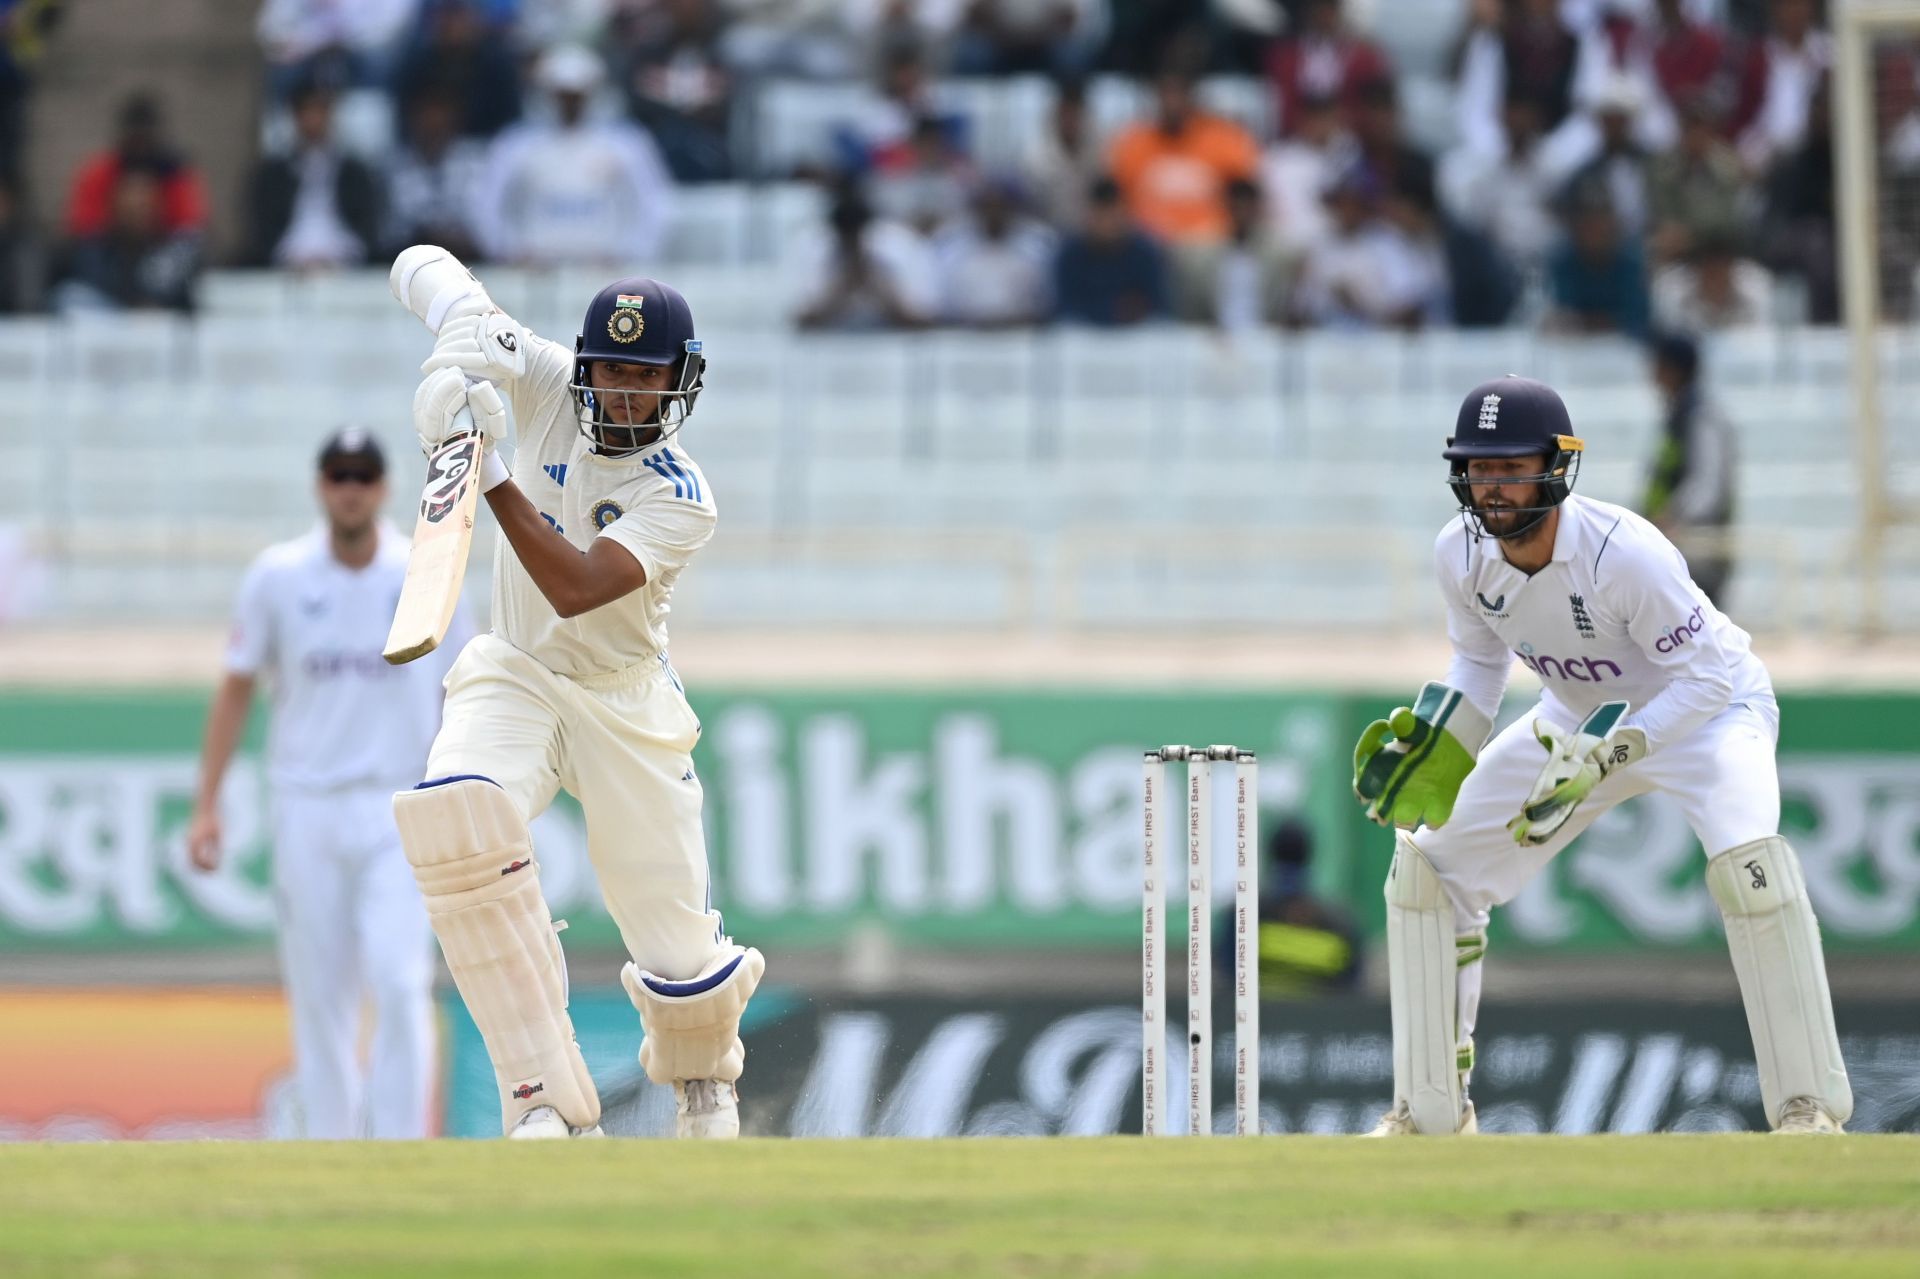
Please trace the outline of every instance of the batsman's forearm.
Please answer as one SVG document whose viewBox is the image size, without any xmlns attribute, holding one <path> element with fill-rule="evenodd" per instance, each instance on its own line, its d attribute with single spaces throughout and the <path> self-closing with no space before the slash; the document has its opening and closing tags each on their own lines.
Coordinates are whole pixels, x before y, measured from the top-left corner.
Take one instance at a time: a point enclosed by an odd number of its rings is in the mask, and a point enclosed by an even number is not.
<svg viewBox="0 0 1920 1279">
<path fill-rule="evenodd" d="M 206 723 L 201 753 L 201 768 L 195 803 L 200 809 L 211 808 L 216 801 L 221 782 L 243 732 L 251 703 L 254 681 L 250 676 L 227 674 L 217 692 Z"/>
<path fill-rule="evenodd" d="M 507 481 L 487 491 L 485 496 L 513 551 L 547 601 L 563 619 L 573 617 L 589 608 L 591 577 L 586 556 L 546 522 L 515 482 Z"/>
</svg>

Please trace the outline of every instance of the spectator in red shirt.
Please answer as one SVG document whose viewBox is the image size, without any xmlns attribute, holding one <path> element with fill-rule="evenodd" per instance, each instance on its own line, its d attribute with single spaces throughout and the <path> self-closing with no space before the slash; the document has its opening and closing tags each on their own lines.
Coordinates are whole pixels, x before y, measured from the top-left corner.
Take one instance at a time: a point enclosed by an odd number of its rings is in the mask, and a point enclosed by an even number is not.
<svg viewBox="0 0 1920 1279">
<path fill-rule="evenodd" d="M 139 172 L 152 177 L 156 186 L 158 233 L 168 236 L 205 230 L 207 202 L 201 173 L 169 142 L 158 100 L 146 93 L 135 93 L 122 102 L 118 117 L 118 138 L 114 146 L 83 161 L 72 183 L 65 222 L 66 236 L 75 240 L 102 235 L 111 221 L 115 191 L 124 173 Z"/>
<path fill-rule="evenodd" d="M 1713 24 L 1692 21 L 1682 0 L 1656 0 L 1656 13 L 1651 26 L 1652 60 L 1655 76 L 1668 102 L 1677 109 L 1686 102 L 1730 105 L 1733 86 L 1725 33 Z"/>
<path fill-rule="evenodd" d="M 1330 98 L 1339 101 L 1351 122 L 1361 87 L 1373 81 L 1391 78 L 1392 69 L 1381 49 L 1346 26 L 1341 0 L 1307 0 L 1301 14 L 1300 33 L 1277 41 L 1268 56 L 1268 74 L 1274 86 L 1282 133 L 1293 134 L 1307 99 Z"/>
<path fill-rule="evenodd" d="M 135 167 L 122 172 L 109 193 L 109 221 L 100 233 L 80 238 L 68 245 L 56 270 L 57 283 L 51 295 L 54 308 L 60 312 L 164 309 L 185 312 L 193 309 L 195 285 L 202 265 L 200 238 L 193 234 L 166 231 L 162 217 L 162 183 L 149 171 Z"/>
</svg>

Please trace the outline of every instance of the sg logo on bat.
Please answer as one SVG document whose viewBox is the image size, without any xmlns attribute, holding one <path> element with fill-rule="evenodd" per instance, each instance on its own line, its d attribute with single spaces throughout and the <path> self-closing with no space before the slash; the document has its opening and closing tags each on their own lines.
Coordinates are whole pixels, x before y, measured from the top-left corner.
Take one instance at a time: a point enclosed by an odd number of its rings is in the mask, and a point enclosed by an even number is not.
<svg viewBox="0 0 1920 1279">
<path fill-rule="evenodd" d="M 464 484 L 474 470 L 479 444 L 478 434 L 468 433 L 455 438 L 442 445 L 429 459 L 427 480 L 422 497 L 421 516 L 427 523 L 437 524 L 456 506 Z"/>
</svg>

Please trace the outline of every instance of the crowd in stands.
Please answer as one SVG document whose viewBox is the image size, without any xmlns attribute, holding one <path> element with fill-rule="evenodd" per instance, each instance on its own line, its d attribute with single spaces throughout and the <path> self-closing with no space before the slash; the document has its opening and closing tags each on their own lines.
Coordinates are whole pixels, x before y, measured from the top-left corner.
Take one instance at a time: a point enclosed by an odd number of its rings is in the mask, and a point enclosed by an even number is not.
<svg viewBox="0 0 1920 1279">
<path fill-rule="evenodd" d="M 1454 118 L 1411 130 L 1404 78 L 1378 34 L 1362 25 L 1375 0 L 382 0 L 267 0 L 260 13 L 267 143 L 234 209 L 243 264 L 306 271 L 378 262 L 406 243 L 434 240 L 475 261 L 651 270 L 674 218 L 678 188 L 725 179 L 807 178 L 831 193 L 824 226 L 792 250 L 795 324 L 832 330 L 1071 323 L 1111 327 L 1173 318 L 1232 330 L 1271 326 L 1363 329 L 1510 325 L 1631 334 L 1837 318 L 1828 34 L 1818 0 L 1450 0 L 1461 19 L 1444 54 Z M 209 194 L 167 133 L 158 101 L 142 95 L 124 105 L 116 141 L 76 173 L 46 296 L 54 305 L 187 306 L 204 251 Z M 743 150 L 742 107 L 762 85 L 792 78 L 872 86 L 817 158 L 778 174 L 758 170 Z M 983 154 L 977 125 L 940 87 L 964 78 L 1045 77 L 1050 110 L 1016 154 Z M 1907 49 L 1880 76 L 1887 182 L 1920 183 L 1920 54 Z M 1147 105 L 1138 118 L 1103 128 L 1089 90 L 1108 76 L 1131 77 Z M 1269 107 L 1256 122 L 1208 109 L 1204 86 L 1223 75 L 1257 87 Z M 0 187 L 0 288 L 13 211 Z M 1882 227 L 1888 261 L 1916 249 Z"/>
</svg>

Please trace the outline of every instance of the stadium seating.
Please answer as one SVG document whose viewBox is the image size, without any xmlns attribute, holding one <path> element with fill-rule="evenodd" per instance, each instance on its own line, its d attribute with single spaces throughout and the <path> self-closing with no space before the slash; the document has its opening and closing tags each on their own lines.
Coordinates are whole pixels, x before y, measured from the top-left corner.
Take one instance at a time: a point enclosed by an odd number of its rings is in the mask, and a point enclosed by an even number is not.
<svg viewBox="0 0 1920 1279">
<path fill-rule="evenodd" d="M 721 532 L 675 615 L 718 624 L 865 618 L 876 623 L 1392 625 L 1437 615 L 1426 567 L 1432 537 L 1452 509 L 1437 455 L 1464 387 L 1501 371 L 1535 374 L 1560 385 L 1591 450 L 1580 491 L 1629 503 L 1637 498 L 1660 418 L 1641 352 L 1623 342 L 1539 338 L 1525 333 L 1269 334 L 1229 342 L 1200 329 L 835 337 L 787 333 L 760 271 L 713 264 L 676 273 L 699 310 L 713 374 L 685 444 L 705 465 L 723 513 Z M 0 334 L 0 499 L 55 567 L 54 617 L 216 618 L 251 552 L 310 525 L 312 450 L 328 429 L 352 420 L 377 431 L 395 457 L 394 519 L 409 521 L 415 469 L 407 407 L 427 336 L 389 300 L 382 273 L 305 279 L 223 272 L 209 279 L 203 316 L 8 320 Z M 1844 333 L 1802 330 L 1725 335 L 1708 350 L 1717 396 L 1739 429 L 1741 570 L 1732 604 L 1755 627 L 1825 626 L 1857 581 L 1850 554 L 1858 513 Z M 577 305 L 599 282 L 591 274 L 491 272 L 489 285 L 543 331 L 571 344 Z M 1902 337 L 1883 350 L 1883 374 L 1901 396 L 1920 390 L 1920 343 Z M 1914 546 L 1894 559 L 1912 585 Z"/>
</svg>

